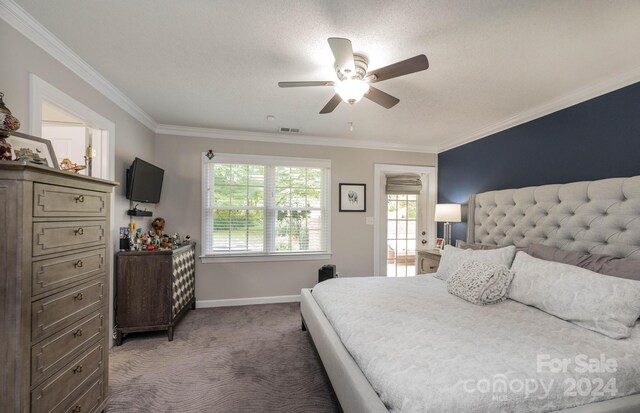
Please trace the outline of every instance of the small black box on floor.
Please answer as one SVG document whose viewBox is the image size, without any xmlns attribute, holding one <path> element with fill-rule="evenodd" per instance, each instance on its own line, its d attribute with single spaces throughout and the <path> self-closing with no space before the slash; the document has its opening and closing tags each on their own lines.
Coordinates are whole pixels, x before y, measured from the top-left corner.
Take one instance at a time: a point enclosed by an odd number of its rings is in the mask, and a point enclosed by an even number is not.
<svg viewBox="0 0 640 413">
<path fill-rule="evenodd" d="M 321 282 L 336 277 L 336 266 L 334 265 L 324 265 L 323 267 L 319 269 L 318 283 L 319 282 Z"/>
</svg>

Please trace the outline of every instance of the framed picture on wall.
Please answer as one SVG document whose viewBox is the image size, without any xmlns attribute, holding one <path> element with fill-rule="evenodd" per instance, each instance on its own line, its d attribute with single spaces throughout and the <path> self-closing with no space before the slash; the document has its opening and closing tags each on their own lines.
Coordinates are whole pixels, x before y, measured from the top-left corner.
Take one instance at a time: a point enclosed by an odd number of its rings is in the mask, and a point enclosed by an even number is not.
<svg viewBox="0 0 640 413">
<path fill-rule="evenodd" d="M 53 168 L 60 169 L 60 165 L 58 163 L 50 140 L 45 139 L 17 132 L 15 132 L 4 140 L 11 145 L 12 160 L 24 160 L 28 162 Z"/>
<path fill-rule="evenodd" d="M 339 212 L 366 212 L 366 184 L 340 183 L 339 186 Z"/>
</svg>

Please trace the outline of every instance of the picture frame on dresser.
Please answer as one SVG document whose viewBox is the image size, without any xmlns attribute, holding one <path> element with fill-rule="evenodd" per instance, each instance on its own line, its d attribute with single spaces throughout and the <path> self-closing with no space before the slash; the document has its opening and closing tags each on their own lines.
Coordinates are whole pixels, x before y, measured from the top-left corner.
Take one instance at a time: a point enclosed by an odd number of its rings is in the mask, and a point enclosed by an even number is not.
<svg viewBox="0 0 640 413">
<path fill-rule="evenodd" d="M 11 145 L 11 154 L 13 160 L 20 160 L 22 157 L 28 159 L 28 162 L 49 167 L 55 169 L 61 169 L 55 154 L 53 146 L 50 140 L 18 132 L 14 132 L 4 140 Z"/>
</svg>

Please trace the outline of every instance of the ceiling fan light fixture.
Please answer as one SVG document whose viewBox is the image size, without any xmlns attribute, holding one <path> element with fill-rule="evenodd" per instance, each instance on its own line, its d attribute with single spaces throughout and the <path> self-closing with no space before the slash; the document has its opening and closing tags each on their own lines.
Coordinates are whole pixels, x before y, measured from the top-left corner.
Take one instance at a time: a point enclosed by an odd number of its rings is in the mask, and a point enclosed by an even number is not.
<svg viewBox="0 0 640 413">
<path fill-rule="evenodd" d="M 344 101 L 350 104 L 353 104 L 361 100 L 364 95 L 369 91 L 369 84 L 363 80 L 357 79 L 346 79 L 335 84 L 335 91 L 342 99 Z"/>
</svg>

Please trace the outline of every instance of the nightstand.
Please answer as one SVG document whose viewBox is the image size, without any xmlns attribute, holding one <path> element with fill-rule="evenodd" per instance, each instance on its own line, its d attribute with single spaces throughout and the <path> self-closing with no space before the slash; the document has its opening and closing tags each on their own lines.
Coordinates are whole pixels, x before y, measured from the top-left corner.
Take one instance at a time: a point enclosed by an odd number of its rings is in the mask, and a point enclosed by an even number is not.
<svg viewBox="0 0 640 413">
<path fill-rule="evenodd" d="M 438 249 L 430 249 L 426 250 L 420 250 L 416 251 L 416 274 L 424 274 L 433 273 L 437 272 L 441 257 L 442 251 Z"/>
</svg>

